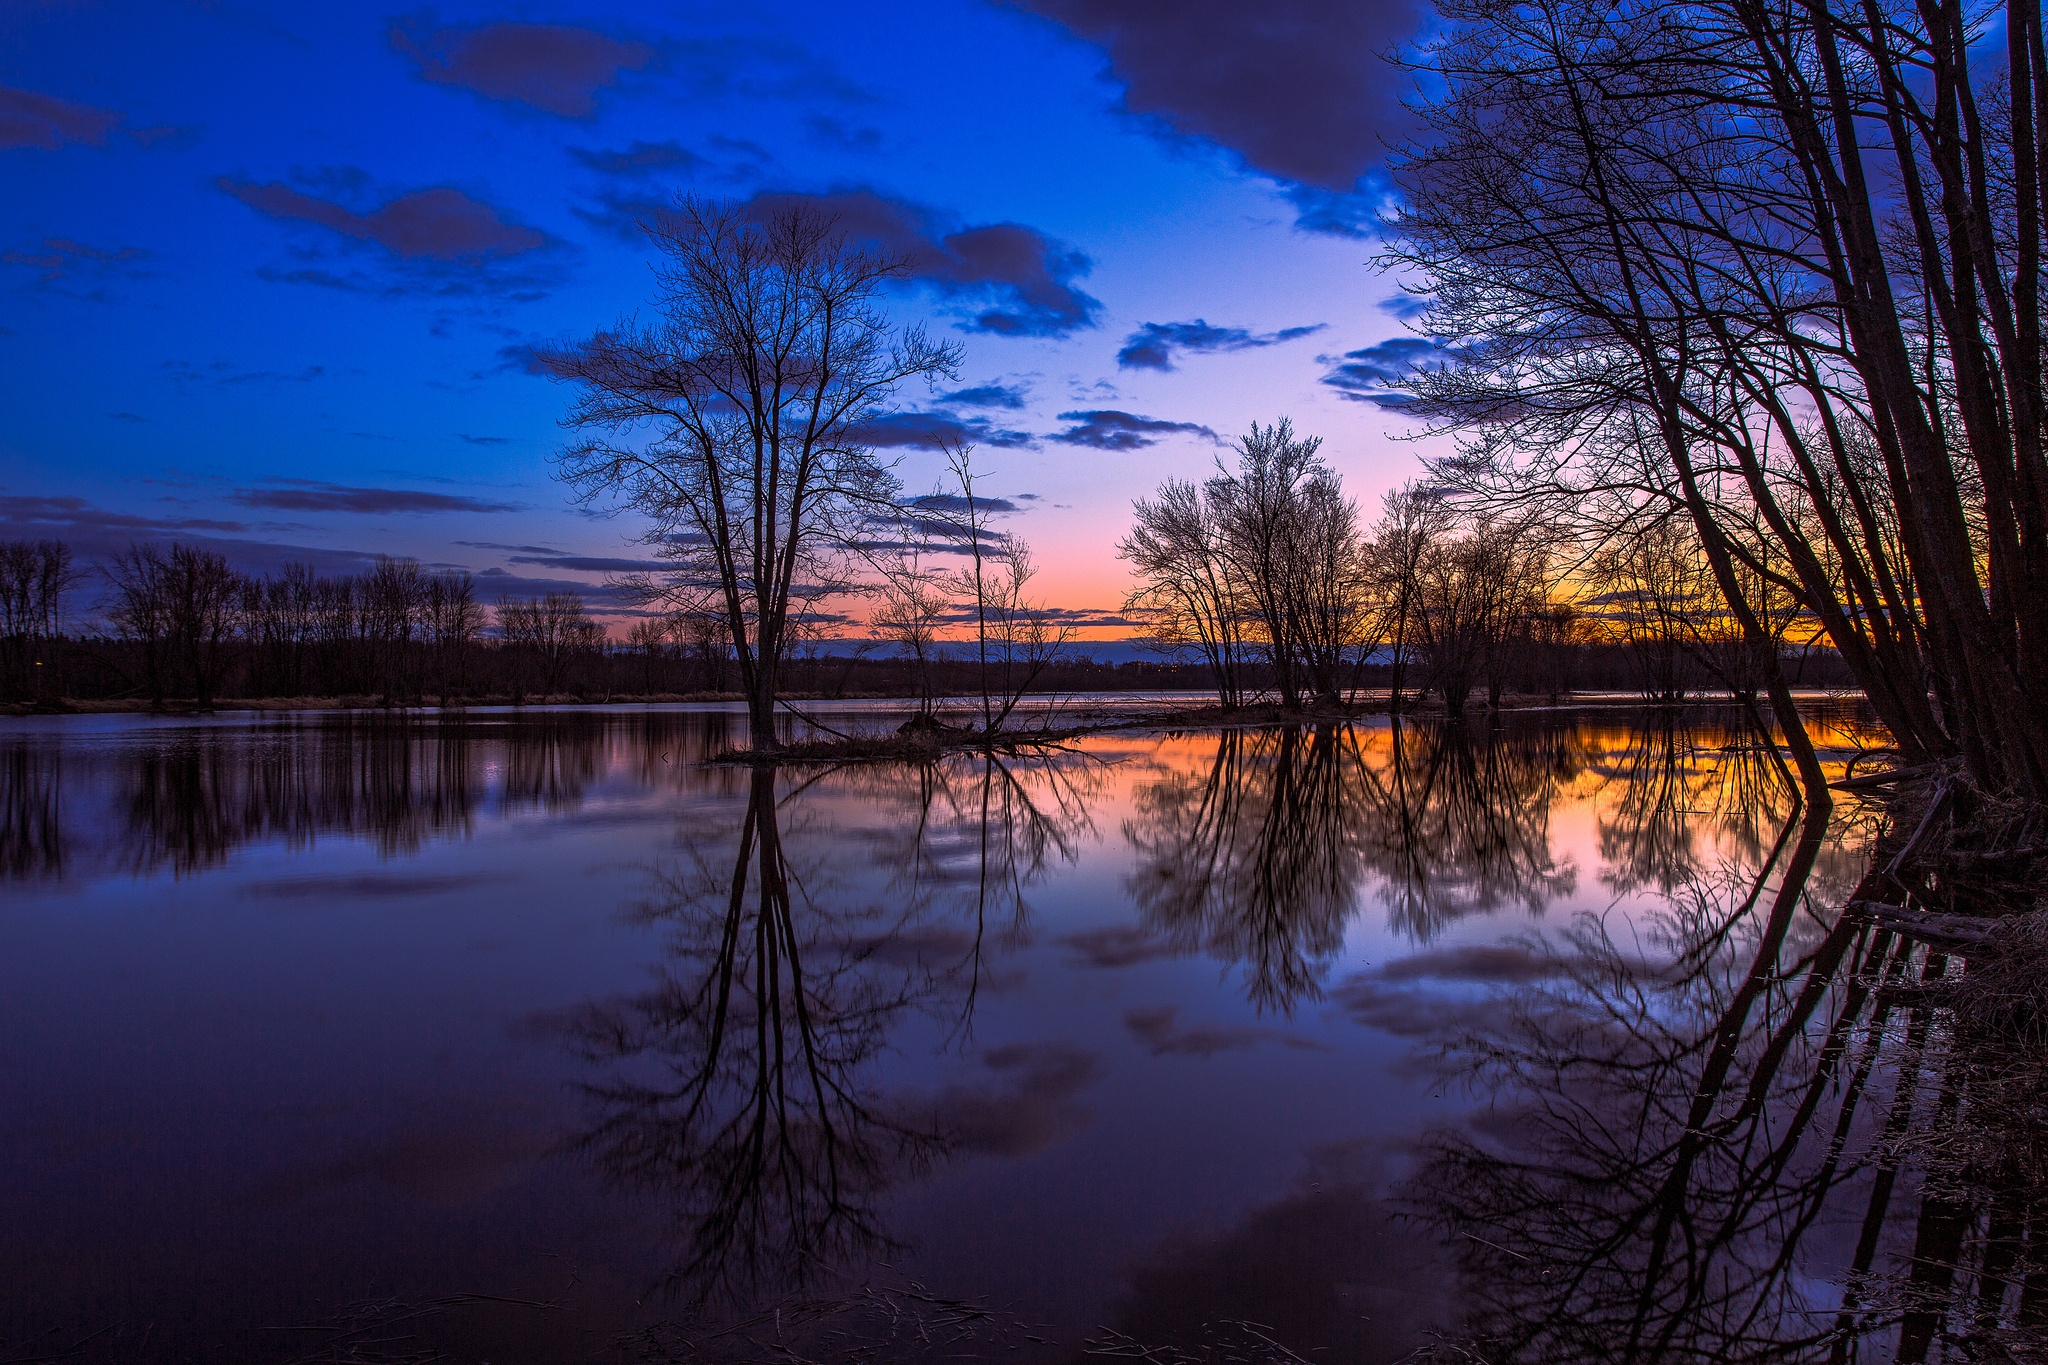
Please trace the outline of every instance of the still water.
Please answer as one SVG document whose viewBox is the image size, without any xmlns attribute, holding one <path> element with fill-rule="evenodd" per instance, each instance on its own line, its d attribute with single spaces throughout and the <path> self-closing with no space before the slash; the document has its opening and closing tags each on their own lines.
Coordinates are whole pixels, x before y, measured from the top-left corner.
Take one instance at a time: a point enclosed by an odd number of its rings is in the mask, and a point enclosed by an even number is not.
<svg viewBox="0 0 2048 1365">
<path fill-rule="evenodd" d="M 72 717 L 1 722 L 0 1152 L 0 1360 L 864 1360 L 952 1356 L 1381 1362 L 1486 1337 L 1490 1359 L 1886 1359 L 1899 1350 L 1899 1318 L 1866 1306 L 1911 1253 L 1918 1199 L 1873 1139 L 1897 1088 L 1877 1049 L 1890 1027 L 1868 984 L 1911 951 L 1837 914 L 1862 871 L 1870 818 L 1852 804 L 1807 842 L 1770 755 L 1727 716 L 1546 713 L 1488 722 L 1104 734 L 1045 757 L 747 771 L 702 762 L 745 736 L 742 716 L 661 708 L 380 716 Z M 1816 723 L 1835 763 L 1853 752 L 1854 726 Z"/>
</svg>

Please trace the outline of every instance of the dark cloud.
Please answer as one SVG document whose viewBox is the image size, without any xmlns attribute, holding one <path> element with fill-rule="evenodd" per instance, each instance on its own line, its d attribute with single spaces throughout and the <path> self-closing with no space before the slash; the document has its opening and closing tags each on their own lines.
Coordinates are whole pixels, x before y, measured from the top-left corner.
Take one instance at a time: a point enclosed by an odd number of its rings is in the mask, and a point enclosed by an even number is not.
<svg viewBox="0 0 2048 1365">
<path fill-rule="evenodd" d="M 1077 424 L 1062 432 L 1053 434 L 1048 438 L 1060 443 L 1113 451 L 1126 451 L 1154 445 L 1167 434 L 1184 433 L 1199 435 L 1213 442 L 1218 439 L 1213 429 L 1197 424 L 1154 419 L 1115 410 L 1068 411 L 1058 415 L 1060 420 Z"/>
<path fill-rule="evenodd" d="M 12 537 L 59 537 L 66 540 L 83 561 L 103 560 L 137 542 L 170 539 L 224 555 L 240 573 L 273 573 L 289 562 L 309 563 L 320 573 L 343 574 L 358 572 L 376 560 L 375 552 L 232 538 L 251 529 L 242 522 L 198 517 L 151 517 L 101 510 L 76 497 L 0 496 L 0 540 Z"/>
<path fill-rule="evenodd" d="M 849 237 L 906 259 L 912 279 L 970 312 L 959 325 L 965 330 L 1012 336 L 1058 337 L 1094 325 L 1099 302 L 1073 285 L 1093 267 L 1089 256 L 1017 222 L 957 227 L 951 214 L 858 187 L 817 194 L 763 192 L 748 202 L 757 214 L 800 203 L 831 213 Z"/>
<path fill-rule="evenodd" d="M 143 248 L 131 246 L 105 248 L 95 247 L 66 238 L 45 238 L 36 246 L 0 252 L 0 263 L 27 267 L 38 272 L 38 283 L 49 284 L 83 278 L 102 279 L 115 277 L 142 278 L 149 273 L 137 264 L 150 259 L 154 254 Z"/>
<path fill-rule="evenodd" d="M 103 146 L 123 117 L 114 111 L 76 103 L 40 93 L 0 85 L 0 149 L 34 147 L 53 151 L 69 143 Z"/>
<path fill-rule="evenodd" d="M 1504 944 L 1500 945 L 1465 945 L 1432 950 L 1384 964 L 1375 975 L 1380 979 L 1390 981 L 1434 979 L 1521 984 L 1560 975 L 1566 965 L 1554 956 L 1542 955 L 1523 945 Z"/>
<path fill-rule="evenodd" d="M 1312 185 L 1288 186 L 1284 195 L 1296 210 L 1296 226 L 1302 230 L 1335 236 L 1362 239 L 1374 236 L 1379 229 L 1385 200 L 1384 187 L 1375 187 L 1352 192 L 1339 192 Z"/>
<path fill-rule="evenodd" d="M 289 480 L 286 487 L 238 490 L 229 495 L 231 501 L 253 508 L 305 512 L 334 512 L 381 515 L 399 513 L 464 512 L 500 513 L 521 510 L 517 504 L 493 503 L 472 497 L 423 491 L 349 487 L 303 480 Z"/>
<path fill-rule="evenodd" d="M 833 151 L 865 153 L 879 150 L 883 139 L 880 130 L 872 127 L 850 125 L 846 121 L 830 115 L 815 114 L 805 118 L 804 125 L 808 139 L 816 145 Z"/>
<path fill-rule="evenodd" d="M 159 363 L 163 377 L 183 390 L 202 382 L 225 386 L 254 385 L 274 385 L 280 383 L 306 383 L 322 378 L 327 372 L 324 366 L 314 365 L 295 372 L 244 370 L 223 358 L 204 365 L 182 360 L 170 360 Z"/>
<path fill-rule="evenodd" d="M 1099 968 L 1122 968 L 1157 959 L 1178 956 L 1171 943 L 1140 928 L 1128 926 L 1115 926 L 1083 931 L 1062 937 L 1057 941 L 1075 952 L 1079 963 Z"/>
<path fill-rule="evenodd" d="M 132 423 L 141 423 L 150 421 L 151 419 L 132 412 L 122 411 L 108 414 L 111 419 Z"/>
<path fill-rule="evenodd" d="M 1306 336 L 1322 330 L 1327 324 L 1294 327 L 1267 334 L 1256 334 L 1239 327 L 1215 327 L 1197 318 L 1192 322 L 1146 323 L 1128 337 L 1117 358 L 1122 368 L 1148 368 L 1166 371 L 1174 369 L 1172 357 L 1175 350 L 1201 352 L 1232 351 L 1268 346 Z"/>
<path fill-rule="evenodd" d="M 951 494 L 928 494 L 905 500 L 903 505 L 918 509 L 945 513 L 966 512 L 972 507 L 986 513 L 1011 513 L 1020 510 L 1015 502 L 1009 499 L 990 497 L 977 497 L 971 501 L 963 496 Z"/>
<path fill-rule="evenodd" d="M 1146 1348 L 1144 1359 L 1228 1359 L 1340 1361 L 1377 1365 L 1412 1358 L 1431 1327 L 1454 1317 L 1448 1290 L 1456 1283 L 1451 1259 L 1437 1243 L 1417 1229 L 1394 1203 L 1373 1197 L 1372 1161 L 1342 1148 L 1313 1154 L 1311 1169 L 1294 1194 L 1251 1210 L 1240 1223 L 1214 1236 L 1176 1236 L 1125 1271 L 1126 1289 L 1114 1306 L 1115 1328 Z M 1248 1323 L 1285 1349 L 1278 1352 L 1264 1341 L 1243 1334 Z"/>
<path fill-rule="evenodd" d="M 997 407 L 1019 411 L 1025 406 L 1026 391 L 1023 385 L 1007 386 L 991 383 L 953 391 L 937 396 L 934 401 L 950 406 Z"/>
<path fill-rule="evenodd" d="M 431 27 L 431 17 L 425 15 L 393 22 L 387 34 L 392 47 L 413 62 L 422 80 L 462 87 L 492 100 L 519 103 L 568 118 L 593 118 L 598 92 L 618 82 L 623 72 L 640 70 L 655 60 L 655 49 L 644 43 L 614 38 L 593 29 L 569 25 L 499 22 L 470 27 Z"/>
<path fill-rule="evenodd" d="M 519 575 L 494 566 L 479 573 L 476 578 L 480 595 L 493 603 L 512 597 L 528 597 L 541 596 L 551 592 L 565 592 L 577 595 L 589 602 L 618 598 L 618 591 L 607 585 L 593 585 L 587 581 Z"/>
<path fill-rule="evenodd" d="M 1376 307 L 1400 320 L 1406 321 L 1418 316 L 1432 306 L 1432 299 L 1409 293 L 1400 293 L 1381 300 Z"/>
<path fill-rule="evenodd" d="M 855 440 L 874 447 L 938 449 L 949 445 L 982 444 L 1005 448 L 1030 447 L 1036 440 L 1029 432 L 997 428 L 985 418 L 960 419 L 944 413 L 920 412 L 900 412 L 873 419 L 856 427 L 852 434 Z"/>
<path fill-rule="evenodd" d="M 1411 395 L 1386 391 L 1386 387 L 1425 365 L 1457 363 L 1458 353 L 1422 337 L 1400 337 L 1344 354 L 1341 358 L 1322 356 L 1317 359 L 1333 366 L 1320 381 L 1340 391 L 1343 397 L 1398 411 L 1413 403 Z"/>
<path fill-rule="evenodd" d="M 1515 1017 L 1514 1002 L 1498 994 L 1469 998 L 1448 997 L 1439 991 L 1420 991 L 1395 988 L 1372 975 L 1353 975 L 1331 992 L 1330 998 L 1355 1022 L 1399 1037 L 1445 1043 L 1464 1033 L 1495 1035 L 1509 1026 Z"/>
<path fill-rule="evenodd" d="M 309 1161 L 304 1158 L 259 1180 L 244 1199 L 257 1207 L 282 1207 L 365 1183 L 389 1187 L 416 1200 L 453 1203 L 476 1200 L 504 1187 L 540 1160 L 554 1143 L 541 1112 L 527 1113 L 510 1104 L 463 1099 L 413 1109 L 376 1136 L 358 1143 L 340 1157 Z"/>
<path fill-rule="evenodd" d="M 464 433 L 458 433 L 458 438 L 466 444 L 494 446 L 510 444 L 510 438 L 495 436 L 482 436 Z"/>
<path fill-rule="evenodd" d="M 637 140 L 624 149 L 603 150 L 569 147 L 570 156 L 586 168 L 606 175 L 633 178 L 668 172 L 687 173 L 707 163 L 704 157 L 673 140 L 650 142 Z"/>
<path fill-rule="evenodd" d="M 453 543 L 467 547 L 508 551 L 524 554 L 557 557 L 563 556 L 567 553 L 550 547 L 527 545 L 518 545 L 468 540 L 459 540 Z"/>
<path fill-rule="evenodd" d="M 511 874 L 481 872 L 473 873 L 406 875 L 371 873 L 301 876 L 249 882 L 241 888 L 242 895 L 270 899 L 285 899 L 395 897 L 441 894 L 512 880 Z"/>
<path fill-rule="evenodd" d="M 237 533 L 249 528 L 239 521 L 183 517 L 161 518 L 99 510 L 80 497 L 0 496 L 0 525 L 12 528 L 31 526 L 51 528 L 89 530 L 171 532 L 196 530 Z"/>
<path fill-rule="evenodd" d="M 1208 1058 L 1225 1051 L 1248 1049 L 1269 1041 L 1300 1050 L 1327 1051 L 1325 1045 L 1271 1028 L 1261 1026 L 1201 1024 L 1181 1028 L 1177 1023 L 1178 1005 L 1126 1009 L 1123 1018 L 1126 1027 L 1153 1056 L 1180 1055 Z"/>
<path fill-rule="evenodd" d="M 505 220 L 497 210 L 451 187 L 435 187 L 400 195 L 365 213 L 279 183 L 257 184 L 223 176 L 215 181 L 220 189 L 259 212 L 275 219 L 313 223 L 353 240 L 376 243 L 397 258 L 445 261 L 518 255 L 547 246 L 551 240 L 542 232 Z"/>
<path fill-rule="evenodd" d="M 499 363 L 495 368 L 497 372 L 512 372 L 545 377 L 552 373 L 530 343 L 515 343 L 500 348 L 495 354 Z"/>
<path fill-rule="evenodd" d="M 1055 21 L 1106 51 L 1112 74 L 1125 85 L 1123 107 L 1175 136 L 1197 138 L 1228 148 L 1255 170 L 1285 180 L 1347 194 L 1380 163 L 1387 141 L 1412 126 L 1400 102 L 1407 82 L 1381 55 L 1420 30 L 1426 11 L 1420 4 L 1360 4 L 1347 0 L 1270 0 L 1254 5 L 1235 0 L 1199 0 L 1163 6 L 1139 0 L 1010 0 L 1019 7 Z"/>
<path fill-rule="evenodd" d="M 550 554 L 514 555 L 508 557 L 508 563 L 532 565 L 578 572 L 616 572 L 623 573 L 673 570 L 676 566 L 668 561 Z"/>
<path fill-rule="evenodd" d="M 1102 1070 L 1094 1053 L 1063 1043 L 1022 1043 L 991 1049 L 982 1056 L 983 1065 L 1009 1083 L 1003 1088 L 956 1084 L 913 1106 L 914 1111 L 925 1111 L 923 1122 L 936 1124 L 957 1150 L 1014 1158 L 1031 1155 L 1055 1144 L 1085 1124 L 1093 1115 L 1075 1102 L 1078 1095 L 1101 1078 Z"/>
</svg>

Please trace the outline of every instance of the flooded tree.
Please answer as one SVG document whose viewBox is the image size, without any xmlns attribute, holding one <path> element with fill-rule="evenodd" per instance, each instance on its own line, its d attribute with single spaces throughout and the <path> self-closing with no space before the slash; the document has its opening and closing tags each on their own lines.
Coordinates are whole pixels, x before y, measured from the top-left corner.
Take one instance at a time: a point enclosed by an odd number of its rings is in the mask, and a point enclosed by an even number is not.
<svg viewBox="0 0 2048 1365">
<path fill-rule="evenodd" d="M 880 293 L 907 271 L 904 261 L 855 245 L 830 216 L 798 201 L 762 210 L 686 198 L 642 226 L 659 252 L 657 322 L 626 322 L 542 355 L 551 373 L 578 389 L 566 424 L 583 435 L 563 456 L 562 475 L 584 498 L 611 497 L 649 519 L 648 541 L 676 570 L 628 580 L 640 601 L 718 617 L 730 639 L 757 744 L 774 748 L 776 698 L 785 654 L 819 600 L 850 587 L 854 573 L 845 556 L 875 516 L 894 516 L 899 483 L 857 434 L 904 381 L 952 374 L 959 352 L 915 327 L 895 328 L 879 305 Z"/>
</svg>

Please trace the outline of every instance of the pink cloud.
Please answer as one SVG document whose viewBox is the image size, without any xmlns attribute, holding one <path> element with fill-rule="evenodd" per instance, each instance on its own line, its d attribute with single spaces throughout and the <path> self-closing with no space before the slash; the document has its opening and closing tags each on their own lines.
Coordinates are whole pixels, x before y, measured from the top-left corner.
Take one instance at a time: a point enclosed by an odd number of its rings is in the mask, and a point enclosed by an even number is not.
<svg viewBox="0 0 2048 1365">
<path fill-rule="evenodd" d="M 54 150 L 69 142 L 103 146 L 122 118 L 114 111 L 78 104 L 35 92 L 0 86 L 0 148 L 37 147 Z"/>
<path fill-rule="evenodd" d="M 548 237 L 537 230 L 505 221 L 496 210 L 449 187 L 435 187 L 403 195 L 366 214 L 279 184 L 261 185 L 220 177 L 217 182 L 221 189 L 269 217 L 309 221 L 356 240 L 373 241 L 400 258 L 450 259 L 491 255 L 514 255 L 547 245 Z"/>
<path fill-rule="evenodd" d="M 638 70 L 653 61 L 655 51 L 645 44 L 614 39 L 590 29 L 566 25 L 501 22 L 468 28 L 418 29 L 395 23 L 388 32 L 393 48 L 414 60 L 424 80 L 464 87 L 493 100 L 520 102 L 564 117 L 587 118 L 595 114 L 595 98 L 600 89 L 616 83 L 622 70 Z"/>
</svg>

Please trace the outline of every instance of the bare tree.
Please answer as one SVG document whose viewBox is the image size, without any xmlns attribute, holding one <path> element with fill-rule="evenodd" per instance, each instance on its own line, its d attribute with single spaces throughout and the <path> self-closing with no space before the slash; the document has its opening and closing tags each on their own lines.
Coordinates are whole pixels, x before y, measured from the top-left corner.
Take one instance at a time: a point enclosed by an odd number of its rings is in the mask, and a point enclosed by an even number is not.
<svg viewBox="0 0 2048 1365">
<path fill-rule="evenodd" d="M 892 512 L 898 483 L 858 435 L 903 381 L 953 374 L 958 348 L 933 341 L 919 327 L 894 328 L 876 300 L 906 269 L 904 261 L 853 245 L 832 217 L 800 203 L 750 213 L 746 206 L 685 198 L 643 227 L 664 259 L 657 267 L 659 320 L 649 325 L 630 320 L 542 356 L 554 375 L 580 389 L 566 424 L 586 435 L 562 455 L 561 474 L 587 500 L 607 495 L 649 519 L 648 539 L 677 569 L 660 580 L 644 574 L 628 581 L 640 600 L 679 610 L 720 612 L 733 643 L 757 747 L 776 748 L 774 709 L 784 650 L 818 600 L 854 585 L 846 554 L 873 515 Z M 652 440 L 627 439 L 651 428 Z"/>
<path fill-rule="evenodd" d="M 85 575 L 74 566 L 71 549 L 64 542 L 45 539 L 0 541 L 0 696 L 11 698 L 48 696 L 55 686 L 55 660 L 46 656 L 62 634 L 64 597 Z"/>
<path fill-rule="evenodd" d="M 1421 563 L 1434 544 L 1448 532 L 1456 517 L 1442 490 L 1413 482 L 1385 494 L 1382 517 L 1372 530 L 1368 552 L 1373 568 L 1373 578 L 1380 602 L 1380 623 L 1375 635 L 1388 647 L 1391 670 L 1389 712 L 1399 715 L 1404 703 L 1406 668 L 1413 652 L 1412 635 Z"/>
<path fill-rule="evenodd" d="M 553 592 L 540 597 L 523 599 L 506 599 L 498 604 L 496 615 L 500 637 L 509 645 L 530 652 L 540 667 L 542 696 L 547 697 L 557 693 L 570 663 L 576 655 L 594 648 L 603 639 L 603 628 L 588 617 L 582 598 L 571 592 Z"/>
<path fill-rule="evenodd" d="M 459 693 L 467 690 L 469 653 L 484 629 L 484 609 L 476 594 L 475 577 L 466 571 L 448 570 L 426 578 L 421 605 L 421 635 L 430 651 L 433 677 L 443 708 L 450 704 L 451 690 Z"/>
<path fill-rule="evenodd" d="M 1196 650 L 1212 669 L 1221 706 L 1236 707 L 1244 700 L 1241 666 L 1243 656 L 1242 619 L 1245 614 L 1236 580 L 1225 557 L 1215 513 L 1202 488 L 1189 481 L 1168 478 L 1152 500 L 1140 499 L 1134 503 L 1134 526 L 1118 546 L 1119 557 L 1130 563 L 1136 583 L 1124 602 L 1124 612 L 1145 618 L 1156 648 L 1172 656 Z"/>
<path fill-rule="evenodd" d="M 954 576 L 953 591 L 973 606 L 978 678 L 984 733 L 999 730 L 1022 698 L 1073 635 L 1072 625 L 1056 621 L 1047 609 L 1026 597 L 1026 587 L 1035 573 L 1027 543 L 1013 534 L 991 530 L 987 505 L 977 497 L 970 445 L 949 448 L 948 461 L 962 502 L 959 532 L 972 565 Z"/>
</svg>

